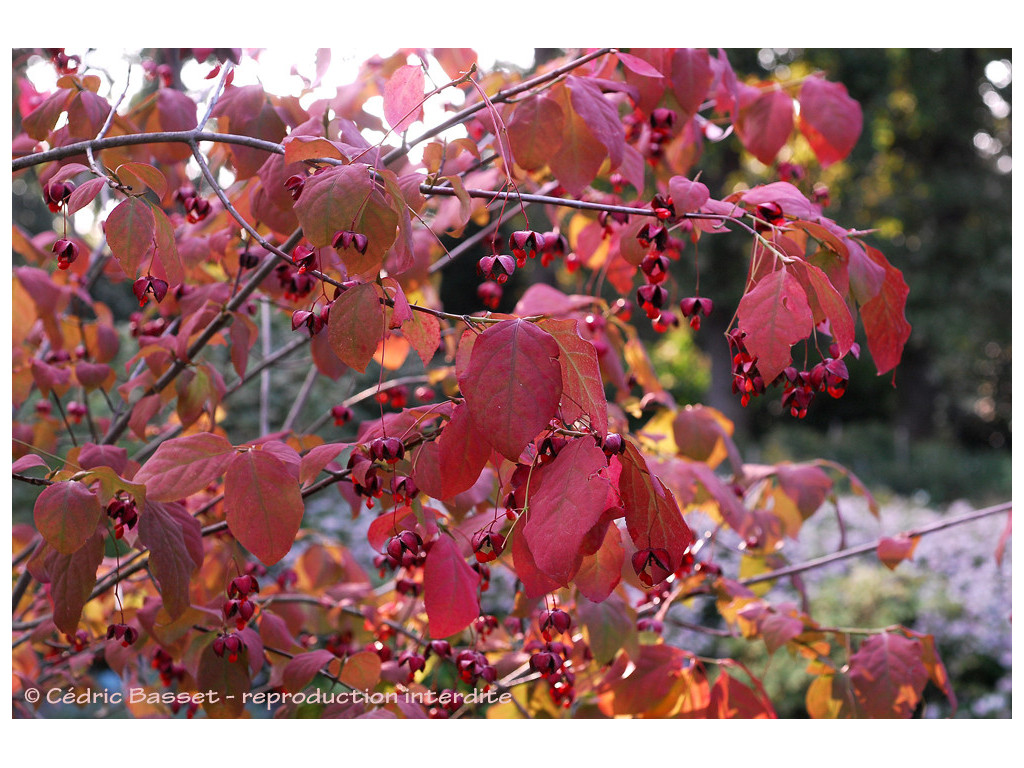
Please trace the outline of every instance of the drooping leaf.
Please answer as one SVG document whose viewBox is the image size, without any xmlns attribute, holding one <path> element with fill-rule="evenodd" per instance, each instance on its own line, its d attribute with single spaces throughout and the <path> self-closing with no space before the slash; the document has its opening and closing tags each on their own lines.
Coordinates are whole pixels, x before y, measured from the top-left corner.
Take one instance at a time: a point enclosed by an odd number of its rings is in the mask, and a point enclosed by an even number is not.
<svg viewBox="0 0 1024 768">
<path fill-rule="evenodd" d="M 430 637 L 437 639 L 448 637 L 462 631 L 478 617 L 480 612 L 478 590 L 481 576 L 469 566 L 452 537 L 442 534 L 433 544 L 428 552 L 424 566 L 423 585 L 424 603 L 427 614 Z"/>
<path fill-rule="evenodd" d="M 606 149 L 611 168 L 616 169 L 621 165 L 626 142 L 624 129 L 616 108 L 603 94 L 600 87 L 590 79 L 569 75 L 566 81 L 570 92 L 570 102 L 574 113 L 581 117 L 593 135 Z"/>
<path fill-rule="evenodd" d="M 863 122 L 863 117 L 860 105 L 848 95 L 846 87 L 839 83 L 830 82 L 821 77 L 814 76 L 804 79 L 799 95 L 799 129 L 810 144 L 823 168 L 843 159 L 852 151 L 861 133 Z"/>
<path fill-rule="evenodd" d="M 620 582 L 625 553 L 619 528 L 611 523 L 606 529 L 604 539 L 596 552 L 584 556 L 579 568 L 574 577 L 574 582 L 577 588 L 585 597 L 594 602 L 600 602 L 606 599 Z"/>
<path fill-rule="evenodd" d="M 96 583 L 97 570 L 102 562 L 104 538 L 102 532 L 95 532 L 84 545 L 71 554 L 64 555 L 52 549 L 45 558 L 45 569 L 49 579 L 49 592 L 53 607 L 53 620 L 55 625 L 69 636 L 74 637 L 85 605 Z"/>
<path fill-rule="evenodd" d="M 747 86 L 741 86 L 741 106 L 735 124 L 736 133 L 746 149 L 765 165 L 771 164 L 792 133 L 794 117 L 793 99 L 784 91 L 775 87 L 760 91 Z"/>
<path fill-rule="evenodd" d="M 304 506 L 297 479 L 280 459 L 269 451 L 251 450 L 234 455 L 227 468 L 224 485 L 224 504 L 228 526 L 236 539 L 266 565 L 273 565 L 282 559 L 290 550 L 302 521 Z"/>
<path fill-rule="evenodd" d="M 542 95 L 527 99 L 517 105 L 508 126 L 508 136 L 511 148 L 517 164 L 525 170 L 532 171 L 541 170 L 560 149 L 563 141 L 564 119 L 562 106 L 555 100 Z"/>
<path fill-rule="evenodd" d="M 714 76 L 708 52 L 703 49 L 694 49 L 680 48 L 673 52 L 671 62 L 671 83 L 672 91 L 684 112 L 690 116 L 694 115 L 706 98 Z"/>
<path fill-rule="evenodd" d="M 153 210 L 141 197 L 128 197 L 116 206 L 106 218 L 104 226 L 107 241 L 112 253 L 127 276 L 132 280 L 137 276 L 145 258 L 153 246 L 156 226 Z"/>
<path fill-rule="evenodd" d="M 150 551 L 149 566 L 159 587 L 165 611 L 173 618 L 180 616 L 190 606 L 189 587 L 192 575 L 203 563 L 202 529 L 200 523 L 180 504 L 173 503 L 165 504 L 148 500 L 139 517 L 138 530 L 139 539 Z"/>
<path fill-rule="evenodd" d="M 559 149 L 547 157 L 547 162 L 552 172 L 570 194 L 578 194 L 593 181 L 608 155 L 607 149 L 595 135 L 582 117 L 576 113 L 567 88 L 563 86 L 556 89 L 552 98 L 557 98 L 563 113 L 563 123 L 562 140 Z"/>
<path fill-rule="evenodd" d="M 345 290 L 332 305 L 328 323 L 328 338 L 331 348 L 340 360 L 350 367 L 363 373 L 372 358 L 385 331 L 384 326 L 385 315 L 377 287 L 372 283 L 362 283 Z"/>
<path fill-rule="evenodd" d="M 625 520 L 628 533 L 638 549 L 652 548 L 668 550 L 671 562 L 666 564 L 673 571 L 679 567 L 686 551 L 696 540 L 693 532 L 684 520 L 675 500 L 659 479 L 653 476 L 642 454 L 632 443 L 627 442 L 626 451 L 619 457 L 622 469 L 618 482 L 619 493 L 625 512 Z"/>
<path fill-rule="evenodd" d="M 597 352 L 593 344 L 579 336 L 577 320 L 552 320 L 544 322 L 543 327 L 558 344 L 562 379 L 561 411 L 566 422 L 571 424 L 584 415 L 588 417 L 589 424 L 602 439 L 606 434 L 608 427 L 608 410 Z"/>
<path fill-rule="evenodd" d="M 919 640 L 891 633 L 879 633 L 866 639 L 854 655 L 850 657 L 849 674 L 857 700 L 866 717 L 873 718 L 909 718 L 916 708 L 928 679 L 928 671 L 922 660 L 922 646 Z"/>
<path fill-rule="evenodd" d="M 517 461 L 525 448 L 556 414 L 562 391 L 562 379 L 558 345 L 548 333 L 533 323 L 516 318 L 501 321 L 480 334 L 474 343 L 468 369 L 460 384 L 475 425 L 497 451 L 510 460 Z"/>
<path fill-rule="evenodd" d="M 75 481 L 61 481 L 48 486 L 38 495 L 34 508 L 34 519 L 36 527 L 47 543 L 62 555 L 70 555 L 79 550 L 95 533 L 104 513 L 98 497 L 82 483 Z"/>
<path fill-rule="evenodd" d="M 800 280 L 813 315 L 815 324 L 825 320 L 829 321 L 829 330 L 839 349 L 837 357 L 841 358 L 847 354 L 855 340 L 855 327 L 853 317 L 845 301 L 829 280 L 824 271 L 807 262 L 795 262 L 787 266 Z"/>
<path fill-rule="evenodd" d="M 560 585 L 553 579 L 545 574 L 537 567 L 527 541 L 521 530 L 514 529 L 511 548 L 514 567 L 516 575 L 523 585 L 523 589 L 527 598 L 534 599 L 557 589 Z"/>
<path fill-rule="evenodd" d="M 790 348 L 795 343 L 808 337 L 813 329 L 813 318 L 805 293 L 798 280 L 785 269 L 779 269 L 762 278 L 738 303 L 738 327 L 745 333 L 744 344 L 751 355 L 757 359 L 757 366 L 766 383 L 773 381 L 791 362 Z"/>
<path fill-rule="evenodd" d="M 905 310 L 909 289 L 900 271 L 893 267 L 879 250 L 865 245 L 865 251 L 874 264 L 883 268 L 885 274 L 881 289 L 875 297 L 861 306 L 860 311 L 869 349 L 879 375 L 886 373 L 898 365 L 911 331 L 911 325 L 906 321 Z"/>
<path fill-rule="evenodd" d="M 609 484 L 606 478 L 607 458 L 594 440 L 585 437 L 575 439 L 561 449 L 554 460 L 535 473 L 531 482 L 526 521 L 523 532 L 537 567 L 560 584 L 567 585 L 579 566 L 581 558 L 580 549 L 583 539 L 600 518 L 607 506 Z"/>
<path fill-rule="evenodd" d="M 779 464 L 776 471 L 781 490 L 793 501 L 804 521 L 819 509 L 832 489 L 833 483 L 830 477 L 819 467 L 813 464 Z"/>
<path fill-rule="evenodd" d="M 200 491 L 224 473 L 235 452 L 234 447 L 222 436 L 211 433 L 199 433 L 194 435 L 170 439 L 161 444 L 135 477 L 135 482 L 146 484 L 147 499 L 158 502 L 178 501 Z"/>
<path fill-rule="evenodd" d="M 485 437 L 474 424 L 467 405 L 461 402 L 452 412 L 451 418 L 435 442 L 425 444 L 418 449 L 413 459 L 413 478 L 419 488 L 429 496 L 439 499 L 448 499 L 471 488 L 479 477 L 490 456 L 489 445 Z"/>
</svg>

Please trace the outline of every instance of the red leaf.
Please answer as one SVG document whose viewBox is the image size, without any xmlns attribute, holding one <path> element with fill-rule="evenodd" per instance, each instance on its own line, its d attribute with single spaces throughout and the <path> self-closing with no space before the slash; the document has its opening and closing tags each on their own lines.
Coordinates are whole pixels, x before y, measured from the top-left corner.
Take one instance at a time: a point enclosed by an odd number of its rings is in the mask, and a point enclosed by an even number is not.
<svg viewBox="0 0 1024 768">
<path fill-rule="evenodd" d="M 44 489 L 37 499 L 34 508 L 34 519 L 36 527 L 48 544 L 63 555 L 70 555 L 79 550 L 95 532 L 103 517 L 104 511 L 97 496 L 82 483 L 75 481 L 65 481 L 52 484 Z"/>
<path fill-rule="evenodd" d="M 561 413 L 565 421 L 571 424 L 586 414 L 590 425 L 602 439 L 606 435 L 608 427 L 608 407 L 596 349 L 591 342 L 580 337 L 577 320 L 552 320 L 544 322 L 544 328 L 558 344 L 562 383 Z"/>
<path fill-rule="evenodd" d="M 625 512 L 627 531 L 637 548 L 660 548 L 668 550 L 671 560 L 668 566 L 672 571 L 679 567 L 686 551 L 697 539 L 683 518 L 675 500 L 660 481 L 652 475 L 643 456 L 632 443 L 627 442 L 625 451 L 620 458 L 622 469 L 619 479 L 618 488 Z"/>
<path fill-rule="evenodd" d="M 786 266 L 796 275 L 804 289 L 816 324 L 826 319 L 829 323 L 829 330 L 839 349 L 838 358 L 845 356 L 855 340 L 855 326 L 852 314 L 846 303 L 821 269 L 806 262 L 794 262 Z"/>
<path fill-rule="evenodd" d="M 228 526 L 236 539 L 266 565 L 273 565 L 282 559 L 290 550 L 302 521 L 304 506 L 297 480 L 280 459 L 266 451 L 252 450 L 234 456 L 226 471 L 224 489 L 224 504 Z"/>
<path fill-rule="evenodd" d="M 905 560 L 911 560 L 919 539 L 901 534 L 895 537 L 884 537 L 879 540 L 877 547 L 877 554 L 882 563 L 891 570 L 895 570 L 900 563 Z"/>
<path fill-rule="evenodd" d="M 609 524 L 606 529 L 604 539 L 599 549 L 593 554 L 584 556 L 579 568 L 574 577 L 574 582 L 579 591 L 591 601 L 598 602 L 606 600 L 620 582 L 625 553 L 619 528 L 614 524 Z"/>
<path fill-rule="evenodd" d="M 250 693 L 251 685 L 248 657 L 248 649 L 243 645 L 236 659 L 232 662 L 228 653 L 218 657 L 211 641 L 203 650 L 199 660 L 196 682 L 200 690 L 214 692 L 215 696 L 204 697 L 202 704 L 207 716 L 211 718 L 238 718 L 245 710 L 245 694 Z"/>
<path fill-rule="evenodd" d="M 391 76 L 385 86 L 383 96 L 383 107 L 385 119 L 396 133 L 401 133 L 409 128 L 411 124 L 423 118 L 423 110 L 422 105 L 425 81 L 423 69 L 415 65 L 405 65 L 398 68 Z"/>
<path fill-rule="evenodd" d="M 168 440 L 160 445 L 151 457 L 135 476 L 134 482 L 146 484 L 148 501 L 174 501 L 185 498 L 200 491 L 223 474 L 235 453 L 235 449 L 224 437 L 211 433 L 197 434 Z"/>
<path fill-rule="evenodd" d="M 790 348 L 793 344 L 808 337 L 813 329 L 813 318 L 805 293 L 798 280 L 785 269 L 779 269 L 766 276 L 740 299 L 738 310 L 738 326 L 746 335 L 744 342 L 750 354 L 757 359 L 757 366 L 766 383 L 773 381 L 791 361 Z"/>
<path fill-rule="evenodd" d="M 820 77 L 813 76 L 805 79 L 799 94 L 800 111 L 799 116 L 799 128 L 810 144 L 823 168 L 843 159 L 852 151 L 861 133 L 863 120 L 861 108 L 857 101 L 851 98 L 842 84 L 829 82 Z"/>
<path fill-rule="evenodd" d="M 906 321 L 905 310 L 909 289 L 900 271 L 892 267 L 881 252 L 865 244 L 866 253 L 873 262 L 884 269 L 885 277 L 880 292 L 860 308 L 861 317 L 867 338 L 867 342 L 879 376 L 891 370 L 900 362 L 904 347 L 911 331 L 911 325 Z"/>
<path fill-rule="evenodd" d="M 299 479 L 301 485 L 307 485 L 313 482 L 324 468 L 345 450 L 352 447 L 354 443 L 328 443 L 313 448 L 301 457 Z"/>
<path fill-rule="evenodd" d="M 283 680 L 284 686 L 289 692 L 296 693 L 304 689 L 329 663 L 339 658 L 329 650 L 319 649 L 294 655 L 285 666 L 283 673 Z"/>
<path fill-rule="evenodd" d="M 562 378 L 558 345 L 550 335 L 535 324 L 519 319 L 508 319 L 490 327 L 476 338 L 466 375 L 460 384 L 475 425 L 498 452 L 516 462 L 525 448 L 556 414 L 562 391 Z"/>
<path fill-rule="evenodd" d="M 430 636 L 435 639 L 445 638 L 460 632 L 471 624 L 480 614 L 478 594 L 480 575 L 469 566 L 451 537 L 443 534 L 432 544 L 426 558 L 423 577 L 424 599 Z"/>
<path fill-rule="evenodd" d="M 413 460 L 413 478 L 418 487 L 426 494 L 437 499 L 448 499 L 471 488 L 479 477 L 490 456 L 490 449 L 486 439 L 474 424 L 467 405 L 461 402 L 453 409 L 450 421 L 445 426 L 436 441 L 425 444 L 419 448 Z"/>
<path fill-rule="evenodd" d="M 50 584 L 49 592 L 53 607 L 53 622 L 60 630 L 73 637 L 76 633 L 83 609 L 96 583 L 96 575 L 103 558 L 103 533 L 95 532 L 84 545 L 71 554 L 65 555 L 53 550 L 46 555 L 45 568 Z"/>
<path fill-rule="evenodd" d="M 781 89 L 772 88 L 758 92 L 753 87 L 741 86 L 741 107 L 735 123 L 736 133 L 746 149 L 765 165 L 771 165 L 779 151 L 786 143 L 792 133 L 794 116 L 793 99 Z"/>
<path fill-rule="evenodd" d="M 527 541 L 521 530 L 514 530 L 511 549 L 514 568 L 517 577 L 522 582 L 525 595 L 531 600 L 558 589 L 560 585 L 540 570 L 535 563 Z"/>
<path fill-rule="evenodd" d="M 607 506 L 609 484 L 606 478 L 607 458 L 592 438 L 576 438 L 561 449 L 555 459 L 534 474 L 529 494 L 527 516 L 523 532 L 537 568 L 565 587 L 580 566 L 580 548 L 585 536 L 601 517 Z"/>
<path fill-rule="evenodd" d="M 141 197 L 129 197 L 117 205 L 108 216 L 105 222 L 105 233 L 110 250 L 127 276 L 132 280 L 136 277 L 145 258 L 153 246 L 156 226 L 153 210 Z"/>
<path fill-rule="evenodd" d="M 362 283 L 346 290 L 332 305 L 328 323 L 328 337 L 331 348 L 342 362 L 360 372 L 364 372 L 375 353 L 385 330 L 384 325 L 385 314 L 377 288 L 373 283 Z"/>
<path fill-rule="evenodd" d="M 696 113 L 706 97 L 714 76 L 708 52 L 702 49 L 690 49 L 683 48 L 675 50 L 672 57 L 671 87 L 682 109 L 688 117 Z"/>
<path fill-rule="evenodd" d="M 192 575 L 203 563 L 202 529 L 200 523 L 180 504 L 164 504 L 147 500 L 145 507 L 139 517 L 138 532 L 139 539 L 150 551 L 149 566 L 158 584 L 164 607 L 173 620 L 181 615 L 190 606 L 189 587 Z"/>
<path fill-rule="evenodd" d="M 723 670 L 711 690 L 711 698 L 708 708 L 708 717 L 720 719 L 776 719 L 776 714 L 768 702 L 763 701 L 747 686 L 729 675 Z"/>
<path fill-rule="evenodd" d="M 870 636 L 850 659 L 849 674 L 858 701 L 868 718 L 908 718 L 912 716 L 928 678 L 928 671 L 922 660 L 922 646 L 919 640 L 888 633 Z"/>
</svg>

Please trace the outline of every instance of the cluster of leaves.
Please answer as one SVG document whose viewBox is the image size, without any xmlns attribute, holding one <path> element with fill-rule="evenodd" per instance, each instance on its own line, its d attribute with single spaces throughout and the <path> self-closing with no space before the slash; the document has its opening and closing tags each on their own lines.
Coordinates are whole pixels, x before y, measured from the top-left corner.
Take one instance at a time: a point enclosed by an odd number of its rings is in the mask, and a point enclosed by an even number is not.
<svg viewBox="0 0 1024 768">
<path fill-rule="evenodd" d="M 15 526 L 15 707 L 26 711 L 25 689 L 81 679 L 98 660 L 152 697 L 129 705 L 136 716 L 197 712 L 191 692 L 216 691 L 221 698 L 200 702 L 207 716 L 239 716 L 250 690 L 401 692 L 397 700 L 281 704 L 276 715 L 444 717 L 485 710 L 488 716 L 774 717 L 759 680 L 735 660 L 697 657 L 664 629 L 695 600 L 712 602 L 731 632 L 807 658 L 812 717 L 910 716 L 929 680 L 952 696 L 932 638 L 898 627 L 861 635 L 819 625 L 795 605 L 769 603 L 757 588 L 785 569 L 784 543 L 846 486 L 867 495 L 856 476 L 830 463 L 745 465 L 724 416 L 709 407 L 676 404 L 659 384 L 633 318 L 633 294 L 657 331 L 673 329 L 671 263 L 706 237 L 731 232 L 752 242 L 747 286 L 728 337 L 735 353 L 735 392 L 748 399 L 777 384 L 795 416 L 822 390 L 838 397 L 848 384 L 844 356 L 859 353 L 855 317 L 880 375 L 896 367 L 910 330 L 903 313 L 908 286 L 880 252 L 823 213 L 823 202 L 783 179 L 715 198 L 694 172 L 704 142 L 736 138 L 767 166 L 792 139 L 809 142 L 822 166 L 843 160 L 860 135 L 860 110 L 841 86 L 815 74 L 798 83 L 742 82 L 722 52 L 675 49 L 596 50 L 550 62 L 527 80 L 508 73 L 481 73 L 470 49 L 398 51 L 364 63 L 355 82 L 311 104 L 230 83 L 234 52 L 220 52 L 201 120 L 197 101 L 153 63 L 153 90 L 122 111 L 100 94 L 101 79 L 49 52 L 64 73 L 50 95 L 19 84 L 22 132 L 14 141 L 16 174 L 31 169 L 63 232 L 15 232 L 14 333 L 15 477 L 41 486 L 31 525 Z M 308 344 L 313 377 L 366 379 L 368 390 L 328 407 L 313 428 L 230 438 L 222 426 L 227 400 L 275 362 Z M 589 275 L 585 289 L 568 292 L 537 280 L 509 313 L 450 314 L 438 302 L 437 272 L 474 267 L 458 257 L 520 211 L 528 222 L 508 242 L 493 236 L 478 267 L 491 298 L 514 269 L 539 274 L 535 256 L 565 277 Z M 355 517 L 375 515 L 367 531 L 377 576 L 351 550 L 303 522 L 308 497 L 336 487 Z M 290 320 L 296 339 L 253 366 L 256 302 Z M 418 403 L 397 402 L 386 376 L 410 358 L 425 370 Z M 100 279 L 136 296 L 141 308 L 125 327 L 92 291 Z M 426 102 L 457 90 L 463 103 L 445 123 L 412 136 Z M 67 219 L 87 209 L 101 212 L 103 239 L 89 243 L 67 232 Z M 713 304 L 694 290 L 675 297 L 694 330 Z M 722 548 L 743 552 L 740 574 L 725 574 L 714 559 Z M 381 417 L 352 421 L 352 406 L 376 396 Z M 552 230 L 530 229 L 527 206 L 544 206 Z M 511 694 L 485 708 L 471 702 L 477 689 Z M 439 68 L 452 80 L 427 92 L 425 71 Z M 216 364 L 212 346 L 227 347 L 234 376 Z M 885 548 L 887 562 L 911 556 L 898 542 Z M 325 439 L 321 430 L 333 415 L 343 439 Z M 322 51 L 312 90 L 327 70 L 330 52 Z M 795 344 L 804 345 L 804 371 L 793 365 Z M 365 108 L 381 96 L 384 123 Z M 201 62 L 214 51 L 185 51 Z M 441 236 L 463 241 L 448 252 Z"/>
</svg>

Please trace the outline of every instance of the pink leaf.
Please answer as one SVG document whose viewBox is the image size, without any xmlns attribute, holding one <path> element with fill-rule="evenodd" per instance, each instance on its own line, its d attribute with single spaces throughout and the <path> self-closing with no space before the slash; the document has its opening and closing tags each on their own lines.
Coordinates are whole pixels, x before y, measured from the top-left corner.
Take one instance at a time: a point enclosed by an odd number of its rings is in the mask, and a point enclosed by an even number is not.
<svg viewBox="0 0 1024 768">
<path fill-rule="evenodd" d="M 422 102 L 424 95 L 425 78 L 421 66 L 405 65 L 400 67 L 392 74 L 385 87 L 383 97 L 385 119 L 397 134 L 403 132 L 413 123 L 423 118 Z"/>
<path fill-rule="evenodd" d="M 669 180 L 668 187 L 675 211 L 679 214 L 697 211 L 710 199 L 709 189 L 701 182 L 688 180 L 685 176 L 674 176 Z"/>
<path fill-rule="evenodd" d="M 135 477 L 134 482 L 146 484 L 147 499 L 151 501 L 174 501 L 185 498 L 200 491 L 223 474 L 234 454 L 234 448 L 224 437 L 210 433 L 199 433 L 194 435 L 168 440 L 161 444 Z"/>
<path fill-rule="evenodd" d="M 53 607 L 53 621 L 60 630 L 73 637 L 76 633 L 83 609 L 96 583 L 96 575 L 103 558 L 103 533 L 95 532 L 86 543 L 71 554 L 65 555 L 53 550 L 46 555 L 45 568 L 50 583 L 49 592 Z"/>
<path fill-rule="evenodd" d="M 554 460 L 535 473 L 530 491 L 526 521 L 523 532 L 538 568 L 563 586 L 567 586 L 580 564 L 580 548 L 585 536 L 601 517 L 607 505 L 609 484 L 606 478 L 607 457 L 591 438 L 577 438 L 561 449 Z"/>
<path fill-rule="evenodd" d="M 799 118 L 799 128 L 810 144 L 823 168 L 843 159 L 851 152 L 859 137 L 863 126 L 863 118 L 861 108 L 857 101 L 851 98 L 842 84 L 829 82 L 820 77 L 813 76 L 805 79 L 799 94 L 800 111 Z"/>
<path fill-rule="evenodd" d="M 321 669 L 338 658 L 330 650 L 320 649 L 294 655 L 285 666 L 283 673 L 284 686 L 289 692 L 296 693 L 305 688 L 319 674 Z"/>
</svg>

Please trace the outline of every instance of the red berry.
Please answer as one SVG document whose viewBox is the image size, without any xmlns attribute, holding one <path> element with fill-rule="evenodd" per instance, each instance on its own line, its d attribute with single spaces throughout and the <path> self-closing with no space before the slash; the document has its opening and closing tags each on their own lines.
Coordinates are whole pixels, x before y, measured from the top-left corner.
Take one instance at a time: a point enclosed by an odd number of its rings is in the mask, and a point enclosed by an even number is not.
<svg viewBox="0 0 1024 768">
<path fill-rule="evenodd" d="M 62 270 L 66 270 L 78 258 L 79 248 L 76 243 L 64 238 L 56 240 L 50 250 L 57 255 L 58 261 L 58 267 Z"/>
</svg>

